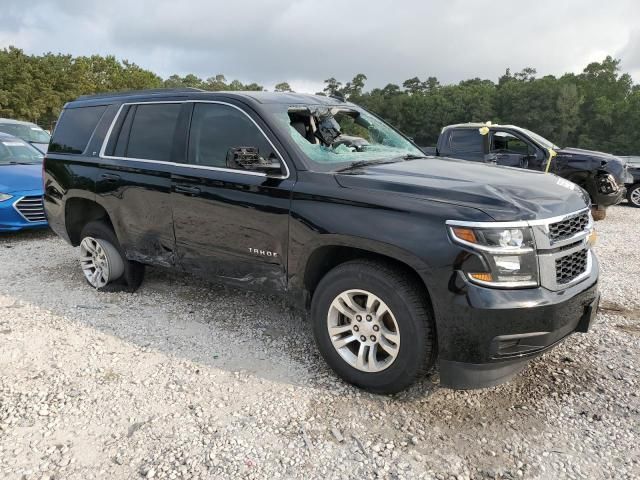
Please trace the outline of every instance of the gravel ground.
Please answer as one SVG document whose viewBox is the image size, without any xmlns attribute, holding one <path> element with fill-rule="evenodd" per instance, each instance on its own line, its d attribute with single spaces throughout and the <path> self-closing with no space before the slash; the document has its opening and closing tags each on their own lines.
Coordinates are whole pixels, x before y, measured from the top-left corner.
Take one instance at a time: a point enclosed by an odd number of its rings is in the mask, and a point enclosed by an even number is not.
<svg viewBox="0 0 640 480">
<path fill-rule="evenodd" d="M 313 345 L 309 324 L 277 299 L 208 284 L 189 276 L 152 269 L 137 294 L 96 293 L 86 285 L 75 260 L 77 252 L 48 231 L 0 236 L 0 479 L 183 478 L 432 478 L 443 479 L 520 478 L 552 479 L 559 478 L 640 478 L 640 378 L 640 295 L 640 211 L 622 205 L 611 209 L 607 219 L 598 223 L 603 302 L 598 321 L 589 334 L 572 336 L 560 346 L 534 362 L 510 384 L 478 391 L 454 391 L 438 387 L 436 373 L 411 389 L 393 397 L 371 395 L 342 383 L 322 362 Z"/>
</svg>

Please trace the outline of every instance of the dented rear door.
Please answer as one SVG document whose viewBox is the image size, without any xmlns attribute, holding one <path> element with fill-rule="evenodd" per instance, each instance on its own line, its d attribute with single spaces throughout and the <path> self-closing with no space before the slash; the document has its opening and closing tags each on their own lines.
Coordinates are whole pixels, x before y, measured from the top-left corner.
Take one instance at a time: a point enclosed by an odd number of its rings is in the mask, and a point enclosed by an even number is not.
<svg viewBox="0 0 640 480">
<path fill-rule="evenodd" d="M 122 106 L 111 127 L 111 133 L 100 157 L 100 174 L 96 181 L 96 200 L 106 209 L 114 223 L 115 230 L 128 258 L 145 263 L 166 266 L 175 266 L 175 240 L 171 208 L 171 174 L 180 158 L 176 158 L 176 147 L 180 142 L 179 136 L 185 134 L 177 128 L 184 102 L 147 102 L 136 104 L 126 104 Z"/>
</svg>

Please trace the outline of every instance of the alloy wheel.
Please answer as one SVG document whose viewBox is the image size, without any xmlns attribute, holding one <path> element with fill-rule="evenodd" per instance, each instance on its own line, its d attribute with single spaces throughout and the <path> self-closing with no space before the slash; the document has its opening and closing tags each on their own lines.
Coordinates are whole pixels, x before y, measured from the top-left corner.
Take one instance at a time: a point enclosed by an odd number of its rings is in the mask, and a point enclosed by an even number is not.
<svg viewBox="0 0 640 480">
<path fill-rule="evenodd" d="M 635 188 L 631 193 L 629 198 L 632 204 L 633 204 L 638 207 L 640 207 L 640 188 Z"/>
<path fill-rule="evenodd" d="M 400 331 L 394 315 L 388 306 L 376 295 L 368 291 L 355 289 L 345 291 L 336 296 L 330 306 L 327 318 L 327 327 L 332 344 L 340 356 L 351 366 L 361 371 L 370 373 L 379 372 L 386 369 L 394 362 L 398 355 L 400 347 Z"/>
<path fill-rule="evenodd" d="M 114 246 L 104 240 L 91 237 L 84 237 L 80 245 L 80 261 L 83 272 L 89 284 L 96 288 L 102 288 L 110 282 L 119 278 L 124 273 L 124 264 L 118 252 Z"/>
</svg>

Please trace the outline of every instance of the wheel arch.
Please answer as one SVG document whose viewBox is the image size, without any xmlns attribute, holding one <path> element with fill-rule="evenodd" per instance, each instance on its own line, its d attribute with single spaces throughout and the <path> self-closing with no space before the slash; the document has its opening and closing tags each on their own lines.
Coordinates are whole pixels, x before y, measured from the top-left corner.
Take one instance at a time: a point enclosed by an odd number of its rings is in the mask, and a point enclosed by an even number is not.
<svg viewBox="0 0 640 480">
<path fill-rule="evenodd" d="M 92 200 L 80 197 L 69 198 L 65 203 L 65 225 L 68 237 L 73 246 L 79 246 L 81 239 L 81 233 L 84 226 L 93 221 L 100 220 L 104 221 L 113 229 L 113 225 L 106 209 L 96 202 Z"/>
<path fill-rule="evenodd" d="M 430 268 L 428 264 L 416 256 L 402 249 L 386 244 L 380 244 L 374 241 L 367 241 L 363 243 L 362 239 L 353 240 L 342 238 L 330 241 L 310 249 L 301 269 L 301 286 L 306 294 L 305 306 L 308 308 L 316 288 L 323 277 L 331 270 L 339 265 L 348 261 L 360 259 L 372 260 L 387 264 L 405 272 L 423 289 L 427 301 L 433 315 L 433 309 L 430 292 L 426 281 Z"/>
</svg>

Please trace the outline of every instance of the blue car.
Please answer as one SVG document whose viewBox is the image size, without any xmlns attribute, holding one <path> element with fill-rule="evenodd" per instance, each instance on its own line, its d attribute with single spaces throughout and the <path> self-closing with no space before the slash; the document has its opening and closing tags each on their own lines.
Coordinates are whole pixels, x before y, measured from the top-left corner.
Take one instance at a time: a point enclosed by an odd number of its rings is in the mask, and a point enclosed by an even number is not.
<svg viewBox="0 0 640 480">
<path fill-rule="evenodd" d="M 8 134 L 0 133 L 0 232 L 13 231 L 24 229 L 47 227 L 47 223 L 43 206 L 43 195 L 42 172 L 43 155 L 40 151 L 23 140 Z"/>
</svg>

